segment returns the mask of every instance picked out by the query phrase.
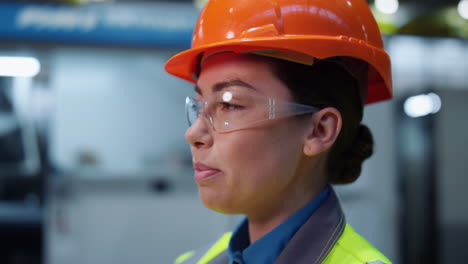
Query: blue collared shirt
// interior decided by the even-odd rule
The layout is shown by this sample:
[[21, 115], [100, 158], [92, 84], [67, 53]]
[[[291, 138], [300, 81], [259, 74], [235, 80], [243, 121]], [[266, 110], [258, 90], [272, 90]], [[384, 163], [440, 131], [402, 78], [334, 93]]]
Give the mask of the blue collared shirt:
[[291, 238], [296, 232], [306, 221], [322, 203], [329, 194], [329, 187], [327, 186], [319, 195], [304, 207], [285, 221], [268, 233], [256, 241], [251, 245], [249, 241], [248, 220], [246, 219], [236, 228], [229, 243], [228, 252], [230, 263], [245, 264], [269, 264], [274, 263]]

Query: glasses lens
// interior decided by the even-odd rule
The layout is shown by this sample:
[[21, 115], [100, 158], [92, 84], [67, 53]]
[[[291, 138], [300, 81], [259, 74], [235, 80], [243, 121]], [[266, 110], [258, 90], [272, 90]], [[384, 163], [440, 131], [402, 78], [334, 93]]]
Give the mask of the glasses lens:
[[297, 104], [292, 102], [278, 101], [272, 98], [257, 95], [248, 92], [226, 91], [222, 91], [207, 96], [200, 101], [190, 97], [186, 97], [186, 115], [189, 126], [193, 125], [196, 121], [202, 112], [204, 117], [210, 124], [214, 131], [222, 133], [252, 127], [264, 121], [281, 118], [311, 113], [317, 110], [313, 107], [307, 105]]
[[186, 108], [186, 114], [188, 125], [191, 126], [197, 120], [199, 113], [199, 107], [196, 100], [192, 98], [188, 97], [186, 99], [186, 105], [185, 110]]
[[228, 132], [243, 128], [245, 126], [257, 121], [261, 116], [261, 110], [258, 109], [264, 109], [262, 100], [257, 100], [250, 93], [244, 92], [224, 91], [222, 92], [216, 93], [210, 96], [204, 109], [207, 114], [210, 118], [210, 121], [216, 131], [221, 132]]

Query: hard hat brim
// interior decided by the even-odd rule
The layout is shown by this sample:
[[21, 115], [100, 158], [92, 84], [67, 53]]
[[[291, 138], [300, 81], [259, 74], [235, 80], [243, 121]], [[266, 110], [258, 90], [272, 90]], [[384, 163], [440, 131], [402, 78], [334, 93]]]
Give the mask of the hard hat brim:
[[[196, 84], [200, 55], [203, 54], [210, 54], [222, 51], [231, 51], [237, 53], [247, 53], [268, 50], [294, 51], [297, 58], [297, 53], [301, 53], [319, 59], [323, 59], [331, 57], [340, 56], [353, 57], [364, 61], [369, 64], [367, 104], [374, 103], [392, 98], [392, 89], [390, 63], [390, 58], [384, 50], [373, 46], [364, 41], [344, 36], [338, 36], [334, 37], [326, 36], [294, 35], [286, 35], [282, 36], [255, 38], [248, 38], [236, 39], [213, 43], [189, 49], [177, 54], [168, 60], [165, 66], [165, 70], [169, 73], [175, 76]], [[296, 61], [293, 58], [283, 57], [282, 59]]]

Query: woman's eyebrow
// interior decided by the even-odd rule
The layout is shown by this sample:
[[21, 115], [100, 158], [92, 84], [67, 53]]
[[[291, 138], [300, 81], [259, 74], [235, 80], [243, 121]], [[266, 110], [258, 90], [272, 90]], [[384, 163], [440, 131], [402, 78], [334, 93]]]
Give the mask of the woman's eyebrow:
[[[212, 92], [218, 92], [228, 87], [235, 86], [240, 86], [251, 89], [256, 90], [255, 87], [239, 79], [234, 79], [232, 80], [224, 81], [216, 83], [212, 88]], [[198, 94], [202, 95], [202, 92], [199, 86], [197, 84], [195, 87], [195, 92], [200, 93]]]
[[217, 92], [222, 90], [228, 87], [235, 86], [240, 86], [251, 89], [256, 90], [253, 86], [239, 79], [233, 79], [231, 80], [225, 81], [217, 83], [213, 86], [212, 90], [213, 92]]

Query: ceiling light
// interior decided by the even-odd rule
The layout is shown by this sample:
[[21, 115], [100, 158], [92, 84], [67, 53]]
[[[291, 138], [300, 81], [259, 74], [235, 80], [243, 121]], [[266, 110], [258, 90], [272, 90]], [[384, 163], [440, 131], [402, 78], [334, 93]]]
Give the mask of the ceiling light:
[[463, 17], [464, 19], [468, 19], [468, 0], [461, 0], [458, 5], [458, 12], [462, 18]]
[[399, 7], [399, 1], [397, 0], [375, 0], [375, 7], [381, 12], [387, 14], [392, 14], [396, 13]]
[[40, 69], [40, 65], [39, 61], [35, 58], [31, 57], [16, 57], [0, 56], [0, 76], [15, 77], [33, 77], [39, 73]]
[[440, 97], [434, 93], [428, 93], [430, 94], [419, 95], [410, 97], [405, 101], [404, 106], [404, 110], [406, 114], [410, 117], [415, 118], [429, 115], [430, 114], [434, 114], [440, 111], [442, 105]]

